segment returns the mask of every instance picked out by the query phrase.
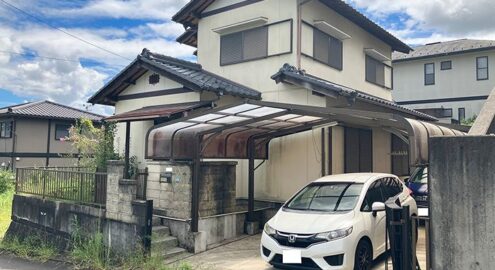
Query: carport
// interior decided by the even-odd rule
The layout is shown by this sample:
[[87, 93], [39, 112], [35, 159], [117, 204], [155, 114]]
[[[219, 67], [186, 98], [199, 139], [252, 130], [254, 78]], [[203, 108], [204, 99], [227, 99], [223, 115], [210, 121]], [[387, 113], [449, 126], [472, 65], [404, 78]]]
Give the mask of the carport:
[[370, 127], [378, 127], [396, 135], [409, 144], [410, 162], [414, 166], [428, 164], [428, 137], [438, 135], [464, 135], [456, 130], [426, 122], [410, 119], [396, 114], [367, 111], [344, 108], [329, 108], [270, 102], [248, 100], [239, 103], [195, 113], [188, 116], [152, 127], [147, 134], [146, 159], [174, 161], [192, 161], [191, 222], [191, 232], [198, 232], [199, 208], [199, 177], [201, 159], [249, 159], [248, 198], [248, 211], [247, 222], [254, 222], [254, 183], [255, 159], [265, 160], [269, 158], [269, 143], [273, 139], [314, 129], [327, 127], [343, 124], [349, 124]]

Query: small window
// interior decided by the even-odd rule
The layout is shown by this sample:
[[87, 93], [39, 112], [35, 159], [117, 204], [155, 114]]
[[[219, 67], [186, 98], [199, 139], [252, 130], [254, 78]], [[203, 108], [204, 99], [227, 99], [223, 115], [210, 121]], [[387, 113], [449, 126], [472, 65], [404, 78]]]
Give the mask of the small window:
[[268, 27], [260, 27], [257, 28], [235, 33], [222, 36], [221, 39], [221, 54], [220, 58], [221, 65], [233, 64], [265, 57], [268, 55]]
[[429, 63], [424, 65], [424, 77], [425, 85], [434, 85], [435, 83], [435, 67], [434, 63]]
[[452, 61], [442, 61], [441, 64], [441, 70], [448, 70], [452, 69]]
[[477, 80], [488, 80], [489, 76], [488, 71], [488, 57], [486, 56], [482, 57], [477, 57], [476, 61], [477, 75]]
[[0, 138], [11, 138], [12, 136], [12, 122], [0, 122]]
[[381, 86], [385, 86], [385, 64], [384, 64], [380, 61], [373, 58], [367, 55], [366, 56], [365, 66], [366, 72], [365, 76], [367, 81]]
[[55, 136], [55, 140], [60, 141], [62, 141], [69, 137], [69, 131], [71, 127], [71, 125], [62, 124], [58, 124], [56, 125]]
[[313, 57], [317, 60], [339, 70], [343, 70], [343, 46], [342, 41], [323, 32], [315, 28], [313, 36], [313, 46], [314, 48], [313, 53]]
[[458, 119], [460, 123], [462, 121], [465, 120], [465, 108], [458, 108]]

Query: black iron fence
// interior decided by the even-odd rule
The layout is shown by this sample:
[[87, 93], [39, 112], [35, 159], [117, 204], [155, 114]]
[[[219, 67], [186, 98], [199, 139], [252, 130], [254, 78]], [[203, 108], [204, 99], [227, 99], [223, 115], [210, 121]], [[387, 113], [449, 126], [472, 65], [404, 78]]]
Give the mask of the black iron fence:
[[63, 170], [52, 168], [16, 168], [16, 193], [21, 193], [39, 196], [43, 198], [48, 198], [73, 201], [83, 203], [102, 205], [106, 203], [107, 179], [107, 173], [102, 173], [88, 172], [81, 170]]

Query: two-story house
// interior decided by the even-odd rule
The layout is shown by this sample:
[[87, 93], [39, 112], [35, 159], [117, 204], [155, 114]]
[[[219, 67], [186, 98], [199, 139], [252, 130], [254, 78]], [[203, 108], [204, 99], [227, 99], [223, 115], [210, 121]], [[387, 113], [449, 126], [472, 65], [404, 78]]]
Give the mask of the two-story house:
[[75, 124], [77, 120], [83, 118], [93, 120], [95, 124], [100, 122], [104, 117], [96, 114], [63, 105], [49, 101], [37, 101], [9, 106], [0, 109], [0, 169], [6, 168], [13, 169], [21, 167], [46, 167], [44, 166], [70, 167], [78, 165], [78, 155], [71, 142], [67, 140], [71, 126]]
[[490, 64], [495, 57], [495, 41], [487, 40], [478, 40], [463, 39], [451, 41], [431, 43], [415, 48], [413, 52], [408, 54], [397, 52], [393, 54], [394, 84], [393, 97], [397, 103], [432, 115], [440, 119], [444, 122], [449, 122], [459, 123], [466, 119], [479, 114], [482, 107], [495, 85], [495, 75], [490, 68]]
[[[322, 175], [358, 172], [389, 172], [402, 176], [408, 175], [410, 166], [427, 164], [428, 136], [460, 133], [431, 123], [438, 120], [427, 114], [401, 106], [392, 101], [392, 51], [408, 53], [411, 48], [341, 0], [192, 0], [171, 19], [184, 25], [185, 31], [176, 41], [196, 48], [197, 63], [181, 60], [144, 49], [131, 63], [89, 99], [89, 103], [115, 106], [115, 114], [106, 120], [119, 122], [116, 146], [125, 156], [136, 156], [140, 166], [151, 168], [147, 197], [154, 201], [155, 213], [168, 222], [174, 236], [192, 236], [178, 241], [194, 251], [204, 250], [188, 240], [203, 236], [208, 245], [232, 237], [240, 230], [243, 221], [253, 222], [254, 201], [282, 203], [303, 186]], [[232, 212], [231, 202], [244, 202], [247, 197], [247, 218], [240, 210]], [[235, 166], [234, 177], [226, 170], [204, 168], [217, 165]], [[176, 187], [181, 183], [189, 186], [182, 191]]]

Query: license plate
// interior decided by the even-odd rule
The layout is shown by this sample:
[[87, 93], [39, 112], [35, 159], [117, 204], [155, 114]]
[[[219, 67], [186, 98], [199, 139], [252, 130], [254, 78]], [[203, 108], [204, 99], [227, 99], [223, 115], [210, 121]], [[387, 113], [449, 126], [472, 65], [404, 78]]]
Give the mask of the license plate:
[[283, 263], [286, 264], [301, 264], [302, 262], [301, 250], [283, 250]]

